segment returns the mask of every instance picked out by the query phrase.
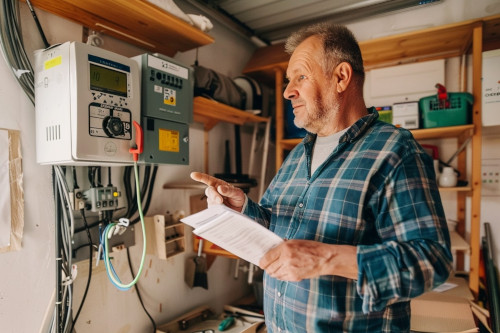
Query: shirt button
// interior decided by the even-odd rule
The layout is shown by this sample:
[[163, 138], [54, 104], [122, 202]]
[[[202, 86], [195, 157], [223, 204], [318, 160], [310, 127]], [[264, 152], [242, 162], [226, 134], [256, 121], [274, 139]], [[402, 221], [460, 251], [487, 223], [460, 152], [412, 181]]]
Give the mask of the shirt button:
[[281, 297], [281, 292], [278, 292], [278, 297]]
[[277, 329], [279, 330], [277, 331], [282, 332], [282, 329], [280, 328]]
[[299, 203], [299, 207], [302, 208], [304, 206], [303, 203]]

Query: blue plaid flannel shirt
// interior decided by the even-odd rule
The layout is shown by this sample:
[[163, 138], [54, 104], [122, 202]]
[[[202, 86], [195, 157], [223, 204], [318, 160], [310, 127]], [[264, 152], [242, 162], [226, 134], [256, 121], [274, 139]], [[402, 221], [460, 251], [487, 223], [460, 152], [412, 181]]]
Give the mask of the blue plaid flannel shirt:
[[420, 295], [445, 281], [451, 271], [452, 259], [449, 234], [431, 160], [409, 132], [377, 120], [378, 113], [370, 107], [369, 114], [356, 122], [341, 138], [338, 146], [314, 174], [310, 175], [311, 155], [315, 137], [309, 134], [290, 153], [258, 204], [249, 200], [244, 212], [283, 238], [313, 240], [330, 244], [357, 245], [358, 279], [353, 280], [337, 276], [326, 276], [294, 282], [281, 281], [264, 275], [264, 306], [267, 328], [271, 332], [410, 332], [410, 298]]

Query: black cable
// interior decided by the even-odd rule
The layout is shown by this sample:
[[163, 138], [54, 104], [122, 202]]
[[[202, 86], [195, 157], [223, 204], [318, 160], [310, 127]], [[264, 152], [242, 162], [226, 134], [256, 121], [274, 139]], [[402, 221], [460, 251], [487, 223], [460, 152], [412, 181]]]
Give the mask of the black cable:
[[77, 180], [76, 169], [76, 167], [72, 167], [73, 171], [72, 169], [73, 179], [73, 187], [74, 189], [78, 189], [79, 188]]
[[127, 202], [127, 210], [124, 216], [126, 217], [130, 216], [132, 204], [132, 190], [130, 182], [130, 177], [132, 169], [133, 168], [129, 166], [125, 167], [123, 178], [124, 188], [124, 189]]
[[33, 17], [36, 25], [40, 34], [45, 47], [46, 48], [50, 47], [50, 45], [47, 40], [40, 23], [37, 17], [36, 13], [29, 0], [26, 0], [26, 2]]
[[88, 178], [91, 188], [94, 188], [95, 186], [94, 181], [92, 175], [93, 171], [93, 167], [89, 165], [87, 174]]
[[98, 187], [102, 187], [101, 176], [101, 167], [99, 166], [97, 166], [95, 171], [97, 176], [97, 185]]
[[111, 174], [111, 167], [108, 167], [108, 185], [106, 186], [110, 187], [114, 186], [112, 184], [111, 177], [112, 179]]
[[70, 332], [72, 332], [82, 309], [87, 296], [91, 280], [92, 273], [92, 269], [93, 243], [91, 237], [90, 230], [88, 226], [85, 214], [85, 209], [80, 209], [83, 220], [87, 233], [89, 249], [89, 270], [87, 282], [85, 290], [79, 307], [71, 326]]
[[[150, 165], [146, 165], [143, 178], [142, 187], [140, 191], [141, 198], [144, 198], [147, 192], [148, 188], [150, 184], [151, 166]], [[128, 215], [126, 215], [127, 218], [131, 218], [137, 211], [137, 194], [135, 191], [129, 207]]]
[[[140, 191], [140, 197], [143, 198], [146, 196], [147, 191], [150, 186], [151, 167], [150, 165], [146, 165], [144, 172], [141, 190]], [[133, 199], [134, 205], [134, 214], [139, 211], [138, 210], [137, 193], [136, 194]]]
[[[154, 320], [147, 310], [144, 304], [138, 288], [137, 283], [133, 285], [137, 293], [138, 298], [143, 309], [146, 314], [149, 318], [153, 326], [153, 333], [157, 332], [156, 328], [156, 324]], [[127, 247], [126, 249], [127, 253], [127, 257], [130, 270], [130, 271], [133, 277], [135, 274], [132, 267], [131, 261], [129, 248]]]

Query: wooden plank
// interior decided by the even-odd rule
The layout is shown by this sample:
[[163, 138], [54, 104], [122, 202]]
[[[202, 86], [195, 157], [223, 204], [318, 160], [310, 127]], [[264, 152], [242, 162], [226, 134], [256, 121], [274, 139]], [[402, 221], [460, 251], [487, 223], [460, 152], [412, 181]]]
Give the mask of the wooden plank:
[[474, 101], [472, 114], [474, 127], [474, 134], [472, 138], [472, 156], [471, 185], [473, 189], [471, 201], [471, 216], [470, 239], [471, 246], [470, 267], [469, 285], [472, 291], [477, 295], [479, 290], [479, 276], [480, 254], [480, 232], [481, 192], [481, 162], [482, 140], [482, 121], [481, 117], [482, 95], [482, 69], [483, 31], [482, 24], [478, 24], [474, 29], [473, 34], [473, 66], [472, 81]]
[[472, 37], [472, 26], [479, 20], [471, 20], [464, 22], [426, 29], [418, 31], [364, 41], [359, 43], [363, 56], [364, 64], [367, 69], [389, 66], [418, 61], [424, 61], [437, 58], [444, 58], [458, 56], [465, 53], [470, 48]]
[[213, 122], [210, 124], [214, 125], [213, 121], [220, 121], [242, 125], [249, 122], [266, 122], [268, 118], [261, 117], [253, 114], [253, 113], [244, 111], [204, 97], [199, 96], [194, 98], [193, 106], [194, 120], [205, 123], [208, 122]]

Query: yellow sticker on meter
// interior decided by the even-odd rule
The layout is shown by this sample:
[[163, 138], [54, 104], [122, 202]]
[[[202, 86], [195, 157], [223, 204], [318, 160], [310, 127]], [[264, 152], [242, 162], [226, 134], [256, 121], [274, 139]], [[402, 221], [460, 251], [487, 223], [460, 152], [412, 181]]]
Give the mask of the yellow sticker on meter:
[[175, 152], [179, 152], [179, 133], [178, 131], [163, 129], [159, 129], [159, 150], [162, 151]]
[[45, 60], [44, 66], [44, 70], [47, 70], [56, 66], [60, 65], [62, 62], [62, 56], [57, 56], [57, 57], [50, 59], [46, 61]]
[[172, 106], [176, 106], [176, 90], [171, 89], [167, 88], [164, 88], [164, 104], [170, 105]]

